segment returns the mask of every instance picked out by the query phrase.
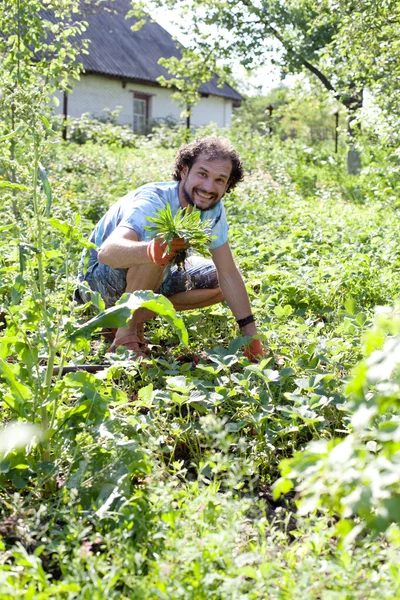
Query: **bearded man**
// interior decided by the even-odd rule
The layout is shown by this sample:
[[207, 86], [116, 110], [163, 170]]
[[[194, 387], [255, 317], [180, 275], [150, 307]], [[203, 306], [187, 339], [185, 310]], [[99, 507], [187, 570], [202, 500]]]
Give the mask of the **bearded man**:
[[[100, 293], [107, 307], [113, 306], [124, 292], [132, 293], [141, 290], [151, 290], [167, 296], [177, 311], [195, 309], [209, 306], [225, 300], [229, 306], [243, 335], [253, 337], [257, 332], [247, 292], [241, 275], [234, 261], [228, 240], [228, 229], [222, 197], [234, 188], [243, 178], [243, 168], [239, 155], [227, 140], [221, 137], [209, 136], [182, 146], [177, 153], [172, 182], [149, 183], [129, 193], [113, 205], [97, 224], [89, 239], [99, 250], [91, 249], [84, 272], [84, 258], [79, 279], [87, 282], [91, 289]], [[178, 251], [188, 246], [183, 239], [172, 241], [170, 251], [166, 254], [166, 245], [152, 238], [144, 226], [151, 225], [147, 218], [156, 216], [159, 210], [165, 208], [169, 203], [173, 216], [180, 209], [191, 210], [192, 206], [200, 210], [202, 220], [210, 220], [212, 240], [209, 245], [212, 261], [198, 256], [190, 256], [184, 264], [191, 281], [190, 291], [186, 289], [187, 274], [168, 265]], [[111, 350], [124, 346], [135, 353], [136, 357], [144, 356], [143, 323], [155, 314], [146, 309], [137, 309], [126, 326], [117, 328]], [[253, 339], [245, 349], [246, 356], [251, 360], [256, 360], [265, 354], [259, 340]], [[90, 294], [81, 287], [76, 292], [78, 301], [90, 302]]]

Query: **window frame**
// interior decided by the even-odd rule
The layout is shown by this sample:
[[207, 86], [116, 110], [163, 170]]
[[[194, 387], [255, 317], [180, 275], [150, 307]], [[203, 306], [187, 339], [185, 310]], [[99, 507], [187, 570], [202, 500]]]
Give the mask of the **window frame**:
[[[133, 113], [132, 128], [135, 133], [145, 133], [149, 122], [150, 114], [150, 100], [153, 94], [148, 94], [143, 92], [139, 92], [134, 90], [130, 90], [132, 94], [133, 98]], [[139, 131], [135, 130], [135, 116], [140, 114], [135, 112], [135, 100], [140, 100], [145, 102], [144, 121], [144, 125], [143, 130]]]

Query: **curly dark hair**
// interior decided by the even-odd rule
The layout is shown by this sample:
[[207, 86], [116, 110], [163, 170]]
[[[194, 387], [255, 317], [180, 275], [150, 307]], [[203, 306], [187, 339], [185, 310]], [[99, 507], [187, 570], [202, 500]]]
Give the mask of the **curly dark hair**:
[[208, 136], [183, 145], [178, 151], [172, 176], [175, 181], [180, 181], [182, 168], [187, 165], [190, 169], [200, 155], [204, 155], [207, 160], [212, 160], [229, 159], [232, 165], [232, 169], [227, 188], [227, 193], [233, 189], [239, 182], [243, 180], [244, 174], [243, 166], [239, 155], [228, 140], [226, 138], [214, 136]]

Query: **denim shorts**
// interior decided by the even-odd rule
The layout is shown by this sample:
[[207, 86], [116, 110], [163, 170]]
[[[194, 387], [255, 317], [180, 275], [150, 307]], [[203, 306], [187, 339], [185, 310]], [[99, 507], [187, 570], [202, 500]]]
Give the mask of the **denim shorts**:
[[[178, 293], [196, 289], [214, 289], [219, 286], [217, 272], [213, 261], [199, 256], [189, 256], [185, 262], [185, 271], [174, 266], [167, 269], [162, 285], [155, 292], [170, 297]], [[79, 277], [80, 282], [86, 281], [93, 292], [99, 292], [103, 299], [107, 308], [113, 306], [126, 290], [126, 277], [127, 269], [113, 268], [97, 262], [89, 266], [85, 274]], [[77, 302], [87, 303], [91, 300], [89, 291], [79, 286], [75, 291], [74, 297]]]

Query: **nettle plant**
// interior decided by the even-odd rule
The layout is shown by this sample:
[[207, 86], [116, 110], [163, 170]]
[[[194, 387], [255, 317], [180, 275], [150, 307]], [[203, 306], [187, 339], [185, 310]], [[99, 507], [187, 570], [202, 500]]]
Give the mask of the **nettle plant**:
[[[90, 246], [81, 233], [79, 214], [71, 224], [52, 216], [53, 204], [52, 188], [40, 160], [45, 151], [48, 137], [54, 136], [46, 117], [35, 114], [33, 119], [25, 125], [23, 132], [33, 158], [30, 173], [33, 180], [18, 184], [8, 181], [2, 182], [2, 189], [27, 193], [29, 200], [24, 213], [30, 224], [11, 222], [16, 234], [11, 248], [12, 258], [0, 268], [14, 283], [4, 302], [4, 317], [6, 326], [0, 339], [0, 389], [6, 421], [12, 421], [11, 429], [3, 428], [0, 433], [4, 443], [0, 448], [0, 480], [11, 481], [19, 489], [36, 482], [48, 491], [55, 491], [61, 477], [67, 486], [79, 487], [88, 504], [94, 501], [103, 504], [117, 487], [120, 495], [129, 494], [131, 476], [146, 473], [146, 460], [138, 450], [137, 436], [128, 424], [112, 417], [111, 403], [115, 411], [128, 402], [128, 395], [113, 384], [112, 374], [103, 380], [85, 372], [70, 373], [62, 377], [65, 361], [73, 359], [77, 365], [83, 362], [90, 351], [89, 337], [94, 330], [104, 327], [124, 325], [137, 308], [144, 306], [162, 316], [177, 330], [182, 342], [187, 345], [188, 337], [183, 322], [167, 299], [150, 291], [124, 295], [116, 306], [105, 311], [101, 299], [95, 299], [101, 312], [85, 324], [78, 324], [72, 301], [73, 284], [72, 265], [76, 266], [77, 249]], [[66, 462], [67, 451], [73, 448], [72, 457]]]
[[377, 309], [375, 324], [364, 336], [363, 345], [364, 358], [355, 368], [346, 388], [347, 404], [351, 417], [351, 433], [343, 438], [314, 441], [291, 459], [283, 461], [281, 465], [282, 476], [275, 485], [275, 496], [295, 488], [299, 495], [299, 512], [304, 515], [317, 510], [328, 510], [340, 516], [337, 532], [354, 536], [366, 527], [378, 532], [389, 531], [392, 524], [400, 525], [400, 420], [399, 416], [400, 400], [400, 309], [381, 308]]
[[[176, 324], [185, 344], [187, 333], [168, 300], [163, 303], [152, 294], [133, 299], [125, 298], [113, 312], [102, 311], [90, 324], [79, 327], [72, 302], [77, 256], [84, 246], [90, 246], [82, 235], [79, 214], [66, 221], [57, 218], [57, 206], [47, 174], [43, 166], [51, 143], [59, 142], [49, 123], [49, 101], [57, 83], [62, 90], [68, 85], [67, 78], [77, 74], [76, 51], [69, 38], [81, 32], [81, 25], [68, 25], [67, 19], [80, 3], [71, 1], [46, 2], [35, 0], [29, 3], [15, 2], [0, 5], [0, 56], [6, 57], [0, 73], [1, 148], [0, 183], [3, 205], [0, 221], [0, 229], [9, 232], [6, 243], [1, 242], [0, 275], [1, 324], [0, 349], [0, 391], [3, 427], [0, 432], [0, 480], [21, 488], [36, 482], [39, 488], [54, 492], [60, 482], [87, 489], [88, 502], [107, 498], [110, 492], [110, 479], [129, 494], [129, 473], [146, 471], [141, 452], [137, 451], [134, 433], [119, 420], [111, 419], [110, 402], [115, 410], [128, 401], [127, 395], [113, 384], [112, 377], [103, 380], [87, 373], [72, 373], [62, 377], [64, 363], [72, 359], [78, 364], [83, 363], [90, 350], [88, 338], [92, 331], [114, 317], [118, 325], [126, 322], [136, 308], [144, 304]], [[61, 23], [55, 24], [41, 11], [55, 10]], [[108, 465], [122, 463], [113, 474], [107, 473]], [[39, 58], [47, 52], [53, 60]], [[90, 447], [94, 452], [89, 456], [84, 450]], [[104, 435], [111, 441], [107, 450]], [[132, 442], [126, 445], [127, 435]], [[73, 453], [66, 458], [69, 448]]]

